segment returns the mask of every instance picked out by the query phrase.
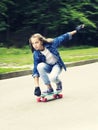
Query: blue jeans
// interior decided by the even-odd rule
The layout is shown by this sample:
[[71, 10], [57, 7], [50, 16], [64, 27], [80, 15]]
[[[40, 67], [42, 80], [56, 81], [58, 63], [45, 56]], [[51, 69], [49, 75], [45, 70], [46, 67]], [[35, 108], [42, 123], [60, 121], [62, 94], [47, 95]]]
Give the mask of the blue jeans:
[[50, 83], [51, 82], [57, 83], [56, 84], [60, 82], [59, 78], [58, 77], [62, 70], [62, 67], [59, 66], [59, 64], [51, 65], [47, 64], [43, 62], [41, 63], [39, 63], [37, 67], [39, 73], [41, 78], [42, 78], [42, 79], [44, 83], [44, 84], [49, 85]]

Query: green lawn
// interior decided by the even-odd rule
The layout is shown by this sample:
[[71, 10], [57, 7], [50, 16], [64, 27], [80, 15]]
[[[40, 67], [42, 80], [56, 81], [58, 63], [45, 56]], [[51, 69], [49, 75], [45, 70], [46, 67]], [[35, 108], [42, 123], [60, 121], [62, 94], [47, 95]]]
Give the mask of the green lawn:
[[[26, 67], [23, 68], [20, 66], [31, 65], [33, 64], [33, 60], [31, 51], [29, 47], [27, 46], [21, 49], [15, 48], [7, 48], [1, 47], [0, 50], [0, 73], [12, 72], [14, 71], [28, 69], [30, 68]], [[82, 46], [80, 46], [78, 47], [65, 48], [63, 47], [59, 48], [59, 51], [62, 58], [64, 62], [72, 62], [85, 60], [94, 59], [98, 59], [98, 47]]]
[[79, 47], [75, 47], [64, 49], [65, 48], [60, 48], [60, 55], [61, 55], [64, 62], [70, 62], [81, 61], [85, 60], [98, 59], [98, 47], [93, 47], [85, 46], [81, 46]]
[[32, 64], [32, 55], [31, 51], [29, 47], [21, 48], [23, 49], [13, 48], [6, 48], [2, 47], [1, 49], [0, 47], [0, 65], [9, 66], [20, 66], [25, 65]]

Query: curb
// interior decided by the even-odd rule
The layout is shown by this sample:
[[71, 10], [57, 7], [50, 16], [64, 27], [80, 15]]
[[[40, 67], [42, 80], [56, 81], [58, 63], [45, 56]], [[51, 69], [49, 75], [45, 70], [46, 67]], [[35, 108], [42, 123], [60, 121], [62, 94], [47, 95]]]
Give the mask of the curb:
[[80, 61], [79, 62], [67, 63], [66, 66], [69, 67], [79, 66], [87, 64], [89, 64], [93, 63], [98, 62], [98, 59], [94, 59], [92, 60]]
[[23, 76], [27, 75], [32, 74], [32, 70], [26, 70], [24, 71], [20, 71], [8, 73], [2, 74], [0, 74], [0, 80], [4, 79], [8, 79], [11, 78]]
[[[4, 74], [0, 74], [0, 80], [5, 79], [7, 79], [17, 77], [28, 75], [32, 74], [32, 69], [29, 70], [21, 71], [8, 73]], [[98, 59], [94, 59], [92, 60], [83, 61], [77, 62], [68, 63], [67, 62], [66, 67], [71, 67], [78, 66], [82, 65], [89, 64], [93, 63], [98, 62]]]

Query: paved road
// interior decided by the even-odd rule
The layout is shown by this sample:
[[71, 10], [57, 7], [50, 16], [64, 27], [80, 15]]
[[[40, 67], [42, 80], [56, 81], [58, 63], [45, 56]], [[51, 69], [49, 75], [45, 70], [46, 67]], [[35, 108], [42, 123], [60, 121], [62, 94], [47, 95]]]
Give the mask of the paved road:
[[[92, 63], [94, 64], [85, 65], [76, 67], [68, 68], [68, 70], [65, 74], [64, 70], [59, 77], [62, 79], [64, 88], [63, 89], [64, 98], [62, 99], [49, 102], [45, 103], [37, 103], [32, 93], [33, 93], [33, 80], [31, 76], [32, 75], [15, 78], [3, 80], [0, 81], [0, 130], [98, 130], [98, 63]], [[40, 81], [41, 83], [42, 89], [44, 89], [44, 87], [42, 81]]]

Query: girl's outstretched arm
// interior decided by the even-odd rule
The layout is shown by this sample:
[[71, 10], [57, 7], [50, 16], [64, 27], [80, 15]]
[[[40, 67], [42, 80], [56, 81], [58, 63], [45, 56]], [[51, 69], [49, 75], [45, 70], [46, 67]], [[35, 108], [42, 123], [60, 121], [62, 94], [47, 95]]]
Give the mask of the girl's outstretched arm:
[[78, 32], [75, 30], [68, 33], [72, 36]]

